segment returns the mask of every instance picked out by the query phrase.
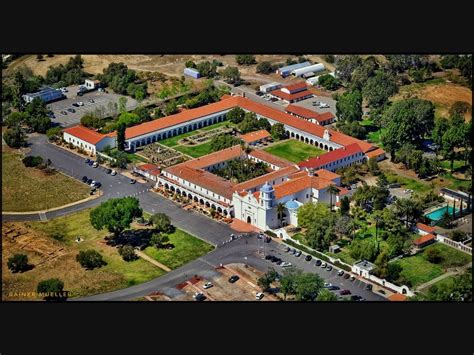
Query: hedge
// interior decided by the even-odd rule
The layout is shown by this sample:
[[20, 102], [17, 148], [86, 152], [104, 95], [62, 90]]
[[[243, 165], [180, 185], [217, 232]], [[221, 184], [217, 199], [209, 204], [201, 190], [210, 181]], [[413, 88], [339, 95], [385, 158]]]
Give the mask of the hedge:
[[268, 234], [266, 235], [276, 238], [277, 236], [275, 233], [269, 230], [268, 230], [264, 232], [266, 233], [264, 234]]
[[40, 156], [28, 156], [24, 158], [23, 157], [22, 161], [26, 168], [27, 167], [35, 167], [41, 164], [43, 164], [43, 158]]

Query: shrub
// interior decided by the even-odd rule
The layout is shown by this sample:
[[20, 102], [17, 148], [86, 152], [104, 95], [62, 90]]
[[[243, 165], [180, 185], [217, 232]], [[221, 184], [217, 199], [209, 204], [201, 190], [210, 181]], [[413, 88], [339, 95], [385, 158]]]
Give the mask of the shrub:
[[126, 245], [124, 246], [119, 248], [119, 254], [122, 256], [123, 260], [128, 262], [131, 261], [136, 260], [138, 257], [134, 249], [131, 245]]
[[23, 157], [22, 161], [26, 168], [27, 167], [36, 167], [44, 163], [43, 158], [40, 156], [28, 156], [24, 158]]
[[28, 263], [28, 259], [27, 255], [23, 254], [16, 254], [9, 258], [7, 263], [8, 267], [13, 273], [22, 272], [28, 271], [30, 267]]
[[64, 285], [64, 284], [61, 280], [56, 278], [52, 278], [52, 279], [45, 280], [38, 283], [37, 288], [37, 292], [40, 293], [50, 293], [59, 292], [63, 291]]
[[106, 265], [106, 263], [103, 259], [102, 255], [96, 251], [92, 249], [91, 249], [84, 251], [80, 251], [78, 255], [77, 254], [76, 259], [81, 265], [81, 266], [88, 270], [91, 270], [95, 268], [99, 268], [104, 265]]

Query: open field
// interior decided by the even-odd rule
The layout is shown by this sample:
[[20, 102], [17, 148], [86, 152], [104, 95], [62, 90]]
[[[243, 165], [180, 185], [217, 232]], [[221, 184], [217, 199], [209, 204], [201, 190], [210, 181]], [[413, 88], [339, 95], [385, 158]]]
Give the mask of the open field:
[[64, 175], [58, 172], [48, 175], [36, 168], [31, 167], [27, 168], [22, 162], [19, 154], [7, 152], [2, 152], [2, 211], [17, 212], [21, 212], [42, 210], [60, 206], [84, 199], [89, 196], [89, 189], [86, 185]]
[[[142, 259], [131, 262], [124, 262], [116, 248], [106, 245], [103, 237], [109, 233], [105, 231], [95, 231], [89, 223], [89, 215], [90, 209], [79, 213], [45, 222], [15, 223], [2, 223], [3, 244], [2, 265], [3, 299], [17, 300], [26, 298], [7, 297], [10, 292], [34, 292], [39, 281], [51, 278], [59, 278], [64, 282], [66, 290], [71, 291], [71, 297], [77, 297], [111, 291], [147, 281], [164, 274], [163, 270]], [[94, 249], [103, 255], [106, 265], [98, 269], [87, 271], [81, 267], [75, 258], [79, 250]], [[13, 274], [7, 269], [6, 264], [8, 258], [17, 253], [27, 254], [29, 260], [35, 267], [31, 270], [21, 274]], [[6, 231], [13, 230], [13, 235], [19, 232], [22, 234], [13, 238]], [[83, 237], [83, 242], [77, 243], [73, 240], [78, 236]], [[53, 238], [54, 232], [60, 232], [59, 237]]]
[[441, 266], [433, 264], [427, 261], [424, 257], [420, 255], [412, 256], [396, 261], [395, 263], [399, 264], [402, 268], [400, 275], [411, 282], [412, 287], [422, 284], [431, 280], [443, 274], [443, 269]]
[[298, 163], [309, 158], [318, 156], [326, 152], [323, 150], [297, 140], [289, 139], [291, 140], [286, 140], [279, 143], [274, 144], [269, 147], [264, 149], [267, 152], [292, 162]]
[[427, 251], [431, 249], [438, 250], [440, 254], [441, 258], [441, 262], [439, 265], [445, 268], [455, 267], [460, 266], [467, 264], [472, 261], [472, 257], [465, 253], [448, 246], [440, 243], [437, 243], [428, 247], [424, 250], [422, 254], [426, 259]]
[[144, 252], [151, 257], [172, 269], [177, 268], [187, 263], [204, 255], [213, 250], [213, 246], [181, 230], [177, 229], [174, 233], [168, 235], [170, 240], [169, 243], [173, 245], [174, 249], [158, 249], [153, 246], [146, 248]]

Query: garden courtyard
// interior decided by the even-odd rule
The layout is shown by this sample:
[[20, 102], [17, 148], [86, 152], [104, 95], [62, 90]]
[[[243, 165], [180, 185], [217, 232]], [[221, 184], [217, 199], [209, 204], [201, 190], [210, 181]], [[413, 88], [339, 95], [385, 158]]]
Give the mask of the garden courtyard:
[[291, 139], [276, 143], [264, 149], [266, 152], [295, 163], [298, 163], [304, 160], [324, 154], [327, 152], [314, 146], [313, 146], [294, 139]]

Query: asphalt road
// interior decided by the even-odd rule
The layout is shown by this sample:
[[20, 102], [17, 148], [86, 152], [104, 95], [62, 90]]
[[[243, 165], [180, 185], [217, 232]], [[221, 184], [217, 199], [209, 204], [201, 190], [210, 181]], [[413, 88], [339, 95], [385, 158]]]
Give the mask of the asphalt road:
[[[198, 213], [184, 210], [173, 202], [149, 191], [150, 184], [129, 184], [129, 178], [119, 174], [113, 176], [106, 174], [104, 168], [93, 168], [84, 163], [83, 158], [47, 142], [46, 136], [36, 135], [29, 138], [31, 151], [29, 154], [40, 155], [45, 159], [51, 159], [53, 166], [71, 176], [80, 180], [84, 175], [101, 182], [104, 193], [100, 198], [59, 210], [49, 212], [42, 216], [36, 215], [9, 215], [2, 216], [2, 220], [43, 220], [50, 219], [95, 206], [109, 198], [116, 197], [135, 196], [139, 199], [141, 207], [147, 212], [152, 213], [162, 212], [169, 215], [174, 225], [216, 246], [215, 250], [200, 258], [189, 263], [158, 278], [145, 283], [121, 290], [79, 299], [76, 300], [128, 300], [147, 295], [153, 292], [160, 291], [166, 293], [171, 297], [179, 293], [175, 286], [193, 275], [199, 275], [206, 278], [211, 278], [217, 275], [215, 268], [218, 264], [244, 263], [266, 272], [271, 266], [281, 272], [282, 268], [262, 258], [262, 254], [257, 254], [257, 250], [261, 250], [263, 244], [254, 235], [228, 242], [230, 234], [235, 233], [228, 225], [220, 223]], [[294, 266], [309, 272], [317, 273], [327, 281], [350, 290], [353, 294], [357, 294], [369, 300], [382, 300], [385, 298], [364, 289], [364, 285], [359, 281], [351, 282], [338, 277], [335, 270], [328, 272], [314, 266], [314, 260], [310, 263], [304, 261], [304, 257], [297, 258], [284, 252], [281, 244], [273, 241], [265, 244], [265, 252], [281, 257], [285, 261], [291, 261]]]

